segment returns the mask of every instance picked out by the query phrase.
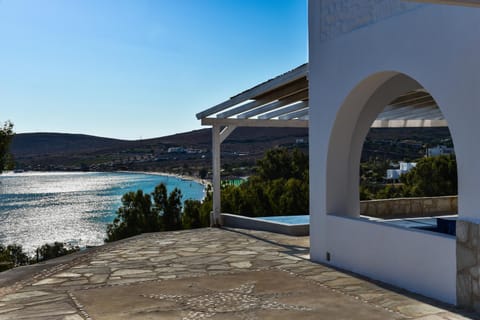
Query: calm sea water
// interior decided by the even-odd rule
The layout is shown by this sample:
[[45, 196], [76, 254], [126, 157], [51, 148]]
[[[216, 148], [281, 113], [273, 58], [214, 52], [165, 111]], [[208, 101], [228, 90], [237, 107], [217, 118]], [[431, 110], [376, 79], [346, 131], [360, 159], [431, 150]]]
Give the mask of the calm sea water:
[[183, 199], [202, 199], [204, 195], [204, 189], [202, 185], [191, 181], [165, 176], [131, 173], [49, 173], [28, 172], [24, 173], [5, 173], [0, 176], [0, 243], [5, 244], [17, 243], [23, 246], [26, 251], [31, 252], [40, 245], [56, 241], [65, 242], [81, 246], [102, 244], [106, 233], [106, 225], [114, 220], [116, 211], [121, 204], [121, 197], [124, 193], [141, 189], [145, 192], [152, 192], [156, 185], [163, 182], [169, 191], [177, 187], [182, 191]]

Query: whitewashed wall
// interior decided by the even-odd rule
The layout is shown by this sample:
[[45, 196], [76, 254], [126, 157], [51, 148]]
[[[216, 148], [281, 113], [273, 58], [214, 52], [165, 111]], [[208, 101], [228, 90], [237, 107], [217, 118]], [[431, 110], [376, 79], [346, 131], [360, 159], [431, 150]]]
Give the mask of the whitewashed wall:
[[456, 304], [456, 242], [455, 237], [418, 230], [412, 230], [344, 217], [328, 216], [327, 223], [328, 230], [336, 230], [329, 234], [327, 249], [330, 254], [331, 264], [388, 283], [453, 304]]
[[[333, 241], [342, 241], [337, 250], [352, 252], [360, 247], [368, 245], [371, 238], [368, 234], [358, 233], [352, 238], [349, 233], [338, 233], [337, 225], [331, 225], [329, 214], [354, 217], [359, 215], [358, 181], [359, 167], [359, 155], [365, 132], [381, 103], [405, 91], [423, 87], [435, 98], [448, 122], [454, 143], [458, 164], [459, 190], [458, 205], [460, 219], [480, 223], [480, 167], [477, 162], [480, 157], [480, 145], [472, 140], [480, 136], [480, 48], [480, 9], [476, 8], [445, 5], [423, 4], [402, 10], [390, 10], [379, 19], [375, 19], [351, 28], [339, 19], [336, 29], [343, 32], [331, 32], [325, 37], [325, 2], [311, 0], [309, 4], [309, 36], [310, 130], [309, 134], [310, 150], [310, 172], [311, 256], [313, 260], [326, 262], [326, 255]], [[411, 280], [392, 273], [388, 281], [407, 288]], [[413, 257], [405, 256], [415, 244], [411, 242], [405, 242], [405, 249], [398, 258], [414, 264]], [[343, 13], [345, 9], [354, 17], [353, 4], [359, 1], [345, 1], [346, 8], [339, 8]], [[349, 269], [356, 269], [357, 263], [353, 258], [342, 262]], [[443, 283], [455, 282], [455, 274], [449, 273], [443, 276]], [[386, 8], [396, 8], [401, 1], [385, 0]], [[428, 283], [422, 284], [419, 278], [418, 288], [428, 288]], [[367, 7], [361, 10], [372, 11], [374, 7]], [[382, 267], [384, 259], [380, 259], [378, 268]], [[418, 291], [429, 296], [430, 291]]]

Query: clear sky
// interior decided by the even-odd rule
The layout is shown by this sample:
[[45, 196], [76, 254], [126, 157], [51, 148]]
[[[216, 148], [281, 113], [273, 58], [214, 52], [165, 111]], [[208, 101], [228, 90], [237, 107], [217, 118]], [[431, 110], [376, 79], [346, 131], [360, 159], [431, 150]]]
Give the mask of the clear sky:
[[195, 117], [196, 113], [225, 100], [231, 96], [293, 68], [307, 61], [307, 0], [0, 0], [0, 121], [11, 120], [15, 125], [15, 132], [57, 132], [80, 133], [124, 139], [152, 138], [201, 128]]

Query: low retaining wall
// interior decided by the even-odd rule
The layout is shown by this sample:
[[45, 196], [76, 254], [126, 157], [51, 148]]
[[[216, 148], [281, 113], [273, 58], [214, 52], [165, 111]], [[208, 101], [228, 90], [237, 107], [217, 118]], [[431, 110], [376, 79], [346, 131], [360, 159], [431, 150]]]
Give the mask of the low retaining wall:
[[453, 214], [457, 214], [458, 210], [458, 201], [457, 196], [444, 196], [440, 197], [430, 197], [408, 198], [385, 199], [377, 200], [360, 201], [360, 214], [367, 216], [385, 219], [405, 218], [424, 217]]
[[242, 216], [231, 214], [222, 213], [221, 216], [222, 221], [222, 225], [228, 227], [246, 229], [254, 230], [265, 231], [284, 234], [294, 236], [305, 236], [309, 235], [309, 224], [304, 224], [292, 225], [276, 222], [263, 220]]

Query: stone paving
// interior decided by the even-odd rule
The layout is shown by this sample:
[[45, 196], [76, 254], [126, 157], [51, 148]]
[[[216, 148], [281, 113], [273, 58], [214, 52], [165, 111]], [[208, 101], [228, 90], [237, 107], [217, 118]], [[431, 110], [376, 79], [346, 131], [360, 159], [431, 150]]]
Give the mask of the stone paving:
[[223, 319], [409, 319], [427, 320], [456, 319], [478, 319], [475, 314], [469, 314], [442, 304], [308, 261], [308, 237], [292, 237], [264, 232], [207, 228], [187, 231], [146, 234], [96, 248], [85, 254], [73, 255], [67, 260], [30, 274], [25, 270], [0, 273], [0, 284], [3, 277], [11, 277], [17, 272], [22, 272], [22, 280], [0, 287], [0, 319], [59, 319], [70, 320], [93, 319]]

